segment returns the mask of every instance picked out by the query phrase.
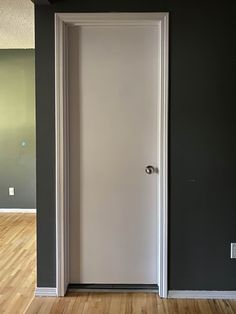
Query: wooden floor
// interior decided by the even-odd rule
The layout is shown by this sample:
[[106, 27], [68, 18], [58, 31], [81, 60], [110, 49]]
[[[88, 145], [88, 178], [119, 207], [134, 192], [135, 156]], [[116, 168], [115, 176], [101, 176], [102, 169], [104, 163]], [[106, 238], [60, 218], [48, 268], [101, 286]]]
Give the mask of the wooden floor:
[[0, 314], [22, 314], [26, 312], [28, 314], [57, 314], [61, 313], [96, 314], [142, 314], [146, 313], [155, 314], [161, 313], [172, 314], [192, 314], [201, 313], [205, 314], [230, 313], [236, 313], [236, 301], [220, 300], [163, 300], [153, 293], [70, 293], [64, 298], [34, 298], [35, 282], [35, 214], [0, 214]]
[[164, 313], [171, 314], [192, 314], [201, 313], [205, 314], [230, 313], [236, 313], [236, 301], [217, 300], [176, 300], [172, 299], [164, 300], [160, 299], [156, 294], [150, 293], [76, 293], [72, 293], [64, 298], [35, 298], [27, 311], [27, 314], [31, 314], [35, 313], [46, 314], [70, 313], [77, 314], [132, 314], [130, 313], [139, 314], [149, 313], [152, 314]]
[[35, 258], [36, 254], [35, 243], [35, 214], [16, 214], [0, 213], [0, 313], [19, 314], [23, 313], [31, 301], [34, 295], [35, 285]]

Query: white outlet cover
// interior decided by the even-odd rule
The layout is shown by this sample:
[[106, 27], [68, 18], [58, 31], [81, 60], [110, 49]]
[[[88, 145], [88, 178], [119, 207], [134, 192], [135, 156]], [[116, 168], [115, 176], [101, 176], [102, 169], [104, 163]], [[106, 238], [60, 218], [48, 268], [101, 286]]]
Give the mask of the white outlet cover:
[[9, 194], [10, 196], [14, 196], [15, 195], [15, 191], [14, 187], [9, 187]]
[[231, 247], [230, 258], [232, 259], [236, 258], [236, 243], [231, 243]]

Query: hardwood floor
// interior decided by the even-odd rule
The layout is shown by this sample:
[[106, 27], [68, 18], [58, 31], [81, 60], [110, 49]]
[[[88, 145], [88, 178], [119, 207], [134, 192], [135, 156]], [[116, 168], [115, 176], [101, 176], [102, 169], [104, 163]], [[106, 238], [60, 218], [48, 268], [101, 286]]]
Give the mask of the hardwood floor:
[[36, 255], [35, 242], [35, 214], [4, 213], [0, 213], [0, 313], [21, 314], [24, 312], [34, 296], [35, 284], [35, 259]]
[[37, 313], [44, 314], [57, 314], [61, 313], [80, 314], [142, 314], [160, 314], [164, 313], [169, 314], [195, 314], [199, 313], [206, 314], [229, 313], [236, 313], [236, 301], [220, 300], [176, 300], [172, 299], [164, 300], [159, 298], [156, 294], [150, 293], [70, 293], [64, 298], [35, 298], [26, 312], [28, 314], [33, 314]]
[[35, 214], [5, 214], [0, 214], [0, 314], [58, 314], [62, 313], [93, 314], [145, 314], [159, 314], [164, 313], [169, 314], [194, 314], [201, 313], [206, 314], [229, 313], [236, 313], [236, 301], [222, 300], [176, 300], [170, 299], [166, 300], [160, 299], [155, 293], [70, 293], [64, 298], [34, 298], [35, 280]]

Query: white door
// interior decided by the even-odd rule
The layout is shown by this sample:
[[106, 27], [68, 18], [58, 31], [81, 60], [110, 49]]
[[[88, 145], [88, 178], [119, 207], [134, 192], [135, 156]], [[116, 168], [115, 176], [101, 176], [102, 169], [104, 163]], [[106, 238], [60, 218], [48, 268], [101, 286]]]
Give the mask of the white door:
[[157, 210], [158, 173], [146, 174], [145, 169], [148, 164], [158, 169], [158, 111], [159, 93], [158, 89], [159, 45], [158, 29], [154, 26], [74, 26], [69, 28], [69, 70], [68, 77], [69, 81], [70, 169], [70, 251], [69, 255], [70, 283], [119, 284], [157, 284], [158, 219]]

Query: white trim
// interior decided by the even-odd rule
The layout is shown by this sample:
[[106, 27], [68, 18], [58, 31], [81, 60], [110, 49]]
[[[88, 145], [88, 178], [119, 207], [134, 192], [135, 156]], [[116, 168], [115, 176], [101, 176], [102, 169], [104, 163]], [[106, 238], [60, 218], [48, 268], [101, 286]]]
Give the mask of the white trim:
[[58, 293], [58, 296], [64, 296], [66, 292], [68, 284], [68, 273], [69, 269], [68, 258], [68, 237], [69, 239], [68, 230], [68, 212], [67, 208], [69, 208], [68, 185], [68, 153], [67, 110], [67, 88], [66, 84], [67, 80], [66, 45], [66, 32], [67, 28], [63, 20], [56, 15], [55, 18], [55, 117], [56, 159], [56, 285]]
[[158, 237], [158, 275], [159, 295], [166, 298], [168, 293], [167, 280], [167, 249], [168, 241], [167, 234], [168, 212], [167, 208], [168, 176], [168, 71], [168, 13], [55, 13], [55, 127], [56, 149], [55, 153], [56, 159], [56, 285], [59, 297], [65, 295], [68, 284], [69, 263], [68, 262], [69, 233], [68, 212], [69, 204], [68, 155], [68, 125], [67, 121], [68, 113], [67, 90], [67, 52], [66, 48], [67, 30], [67, 25], [159, 25], [161, 38], [160, 43], [161, 54], [160, 59], [161, 64], [160, 69], [160, 143], [159, 155], [160, 165], [158, 180], [159, 180], [159, 211], [158, 228], [159, 232]]
[[236, 291], [219, 291], [205, 290], [207, 291], [201, 290], [170, 290], [168, 294], [168, 298], [172, 298], [189, 299], [236, 299]]
[[158, 272], [159, 278], [159, 293], [160, 297], [167, 298], [168, 290], [168, 62], [169, 58], [168, 51], [169, 27], [169, 15], [165, 14], [161, 20], [161, 25], [160, 29], [161, 33], [161, 63], [160, 61], [161, 69], [160, 79], [161, 81], [161, 98], [160, 102], [161, 106], [160, 121], [160, 147], [159, 151], [160, 155], [160, 165], [159, 174], [160, 178], [159, 191], [159, 216], [158, 223], [159, 237], [158, 249], [159, 268]]
[[147, 12], [149, 13], [55, 13], [55, 18], [61, 20], [63, 24], [78, 26], [89, 25], [147, 25], [155, 25], [160, 23], [164, 19], [169, 16], [167, 12], [157, 12], [153, 13]]
[[58, 296], [57, 292], [57, 288], [43, 287], [37, 287], [35, 290], [35, 297], [56, 297]]
[[36, 213], [36, 209], [20, 208], [0, 208], [0, 213]]

